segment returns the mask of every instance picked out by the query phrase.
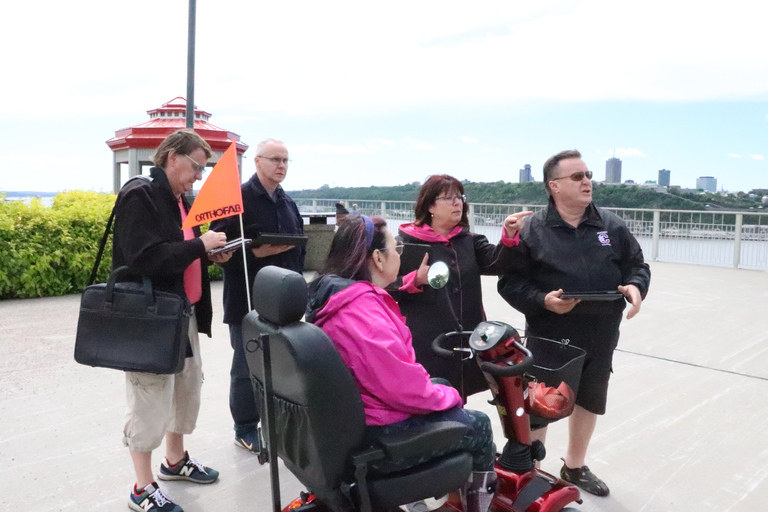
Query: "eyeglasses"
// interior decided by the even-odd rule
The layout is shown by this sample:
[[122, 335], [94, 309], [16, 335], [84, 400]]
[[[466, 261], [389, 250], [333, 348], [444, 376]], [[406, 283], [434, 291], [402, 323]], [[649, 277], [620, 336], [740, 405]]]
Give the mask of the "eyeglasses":
[[207, 171], [206, 167], [201, 165], [195, 160], [186, 154], [182, 156], [184, 156], [190, 160], [194, 165], [194, 169], [195, 173], [198, 173], [203, 174]]
[[462, 194], [463, 195], [447, 196], [440, 196], [436, 197], [436, 200], [440, 200], [445, 201], [450, 203], [454, 203], [457, 199], [458, 200], [463, 203], [467, 201], [466, 195]]
[[550, 181], [556, 181], [562, 179], [570, 178], [573, 181], [582, 181], [584, 177], [591, 180], [593, 175], [592, 171], [578, 171], [569, 175], [551, 179]]
[[[404, 245], [403, 243], [399, 243], [395, 246], [395, 250], [398, 255], [402, 255], [403, 251]], [[380, 251], [385, 251], [389, 249], [390, 248], [385, 247], [385, 248], [380, 249]]]
[[262, 158], [270, 161], [273, 165], [278, 165], [282, 163], [283, 165], [288, 166], [291, 161], [291, 159], [285, 158], [269, 157], [265, 157], [257, 154], [257, 158]]

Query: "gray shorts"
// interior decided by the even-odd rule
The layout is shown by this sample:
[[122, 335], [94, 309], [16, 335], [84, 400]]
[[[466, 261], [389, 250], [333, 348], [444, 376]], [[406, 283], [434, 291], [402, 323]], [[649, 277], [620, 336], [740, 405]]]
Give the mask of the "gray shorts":
[[193, 356], [186, 358], [183, 370], [176, 374], [167, 375], [133, 372], [126, 372], [126, 386], [127, 408], [123, 442], [131, 451], [150, 452], [159, 447], [166, 433], [191, 434], [195, 428], [201, 401], [202, 369], [196, 318], [193, 313], [189, 323], [189, 338]]

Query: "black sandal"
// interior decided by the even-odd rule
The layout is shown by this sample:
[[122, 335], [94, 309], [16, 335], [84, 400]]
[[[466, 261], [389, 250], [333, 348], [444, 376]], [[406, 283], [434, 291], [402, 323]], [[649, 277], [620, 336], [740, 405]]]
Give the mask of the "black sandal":
[[561, 478], [567, 482], [573, 484], [587, 492], [594, 495], [603, 497], [608, 495], [610, 491], [606, 484], [589, 470], [588, 466], [583, 466], [579, 468], [572, 469], [567, 467], [565, 462], [560, 472]]

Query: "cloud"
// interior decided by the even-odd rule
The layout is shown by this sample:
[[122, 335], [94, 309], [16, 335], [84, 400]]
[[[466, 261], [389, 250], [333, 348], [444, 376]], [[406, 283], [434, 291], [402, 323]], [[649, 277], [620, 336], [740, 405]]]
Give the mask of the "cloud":
[[[618, 158], [625, 157], [647, 157], [648, 155], [638, 149], [634, 148], [618, 148], [604, 152], [610, 156], [614, 155]], [[599, 150], [598, 153], [602, 153]]]
[[380, 149], [383, 147], [391, 147], [396, 145], [396, 142], [391, 140], [385, 139], [372, 139], [367, 142], [367, 147], [371, 149]]
[[432, 144], [422, 141], [406, 138], [404, 141], [409, 149], [420, 150], [433, 150], [436, 148]]
[[[196, 98], [200, 106], [215, 112], [252, 110], [302, 115], [402, 108], [433, 104], [503, 104], [532, 100], [555, 101], [673, 101], [736, 100], [768, 94], [768, 63], [760, 54], [766, 43], [761, 2], [735, 0], [725, 9], [690, 9], [686, 2], [648, 0], [640, 10], [630, 2], [548, 0], [527, 4], [498, 0], [478, 9], [452, 8], [437, 0], [414, 2], [394, 0], [384, 9], [362, 2], [274, 2], [269, 5], [238, 0], [237, 17], [209, 2], [199, 2], [196, 48]], [[15, 50], [0, 53], [0, 70], [23, 79], [4, 81], [4, 97], [15, 98], [2, 109], [5, 120], [69, 115], [72, 111], [82, 118], [141, 111], [184, 92], [186, 24], [182, 19], [149, 38], [130, 38], [147, 19], [176, 19], [176, 3], [134, 0], [129, 11], [114, 2], [79, 0], [78, 5], [92, 17], [71, 17], [67, 2], [44, 0], [38, 3], [11, 2], [6, 18], [13, 20], [0, 34], [0, 45]], [[138, 71], [115, 57], [115, 44], [96, 44], [92, 41], [130, 41], [132, 57], [138, 62], [152, 60], [160, 47], [169, 49], [164, 66], [147, 66]], [[560, 73], [569, 77], [568, 88], [551, 78], [551, 63], [565, 60]], [[264, 23], [255, 33], [250, 26], [253, 19], [291, 20], [292, 30], [287, 34], [281, 23]], [[243, 62], [243, 55], [257, 55], [257, 65]], [[653, 33], [677, 34], [676, 38], [648, 38]], [[583, 59], [562, 59], [565, 46], [569, 55], [589, 56]], [[262, 52], [263, 48], [280, 48], [274, 52]], [[716, 38], [710, 29], [718, 26]]]
[[728, 153], [728, 156], [734, 158], [741, 158], [741, 155], [737, 153]]
[[316, 145], [303, 145], [291, 146], [290, 149], [292, 153], [315, 153], [328, 154], [343, 155], [363, 153], [368, 153], [370, 149], [357, 145], [341, 145], [341, 146], [326, 144], [318, 144]]
[[211, 117], [210, 122], [215, 125], [221, 127], [240, 124], [258, 122], [262, 120], [261, 118], [256, 116], [242, 115], [227, 115], [215, 116], [215, 115]]
[[750, 157], [755, 160], [764, 160], [764, 155], [756, 154], [750, 154]]
[[467, 136], [462, 136], [461, 138], [463, 142], [470, 143], [477, 143], [478, 141], [477, 139], [471, 138]]

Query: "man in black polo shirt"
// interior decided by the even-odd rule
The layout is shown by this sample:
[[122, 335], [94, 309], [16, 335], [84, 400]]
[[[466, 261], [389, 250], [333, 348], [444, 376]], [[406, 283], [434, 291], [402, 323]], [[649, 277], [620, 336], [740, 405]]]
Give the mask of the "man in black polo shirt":
[[[303, 234], [303, 221], [296, 205], [285, 193], [279, 184], [285, 179], [289, 163], [288, 150], [282, 142], [274, 139], [267, 139], [258, 144], [255, 158], [256, 172], [247, 182], [242, 184], [244, 236], [253, 240], [261, 233]], [[251, 384], [242, 341], [241, 323], [248, 310], [247, 294], [242, 251], [235, 251], [230, 261], [223, 265], [224, 277], [224, 322], [229, 325], [231, 344], [234, 350], [231, 371], [230, 396], [230, 408], [234, 422], [235, 444], [257, 454], [261, 447], [258, 434], [259, 410]], [[305, 252], [304, 246], [280, 245], [262, 245], [246, 251], [248, 273], [247, 286], [252, 286], [257, 272], [265, 266], [274, 265], [299, 272], [303, 271]], [[229, 240], [240, 237], [240, 225], [238, 215], [215, 221], [211, 225], [212, 230], [225, 232]]]

